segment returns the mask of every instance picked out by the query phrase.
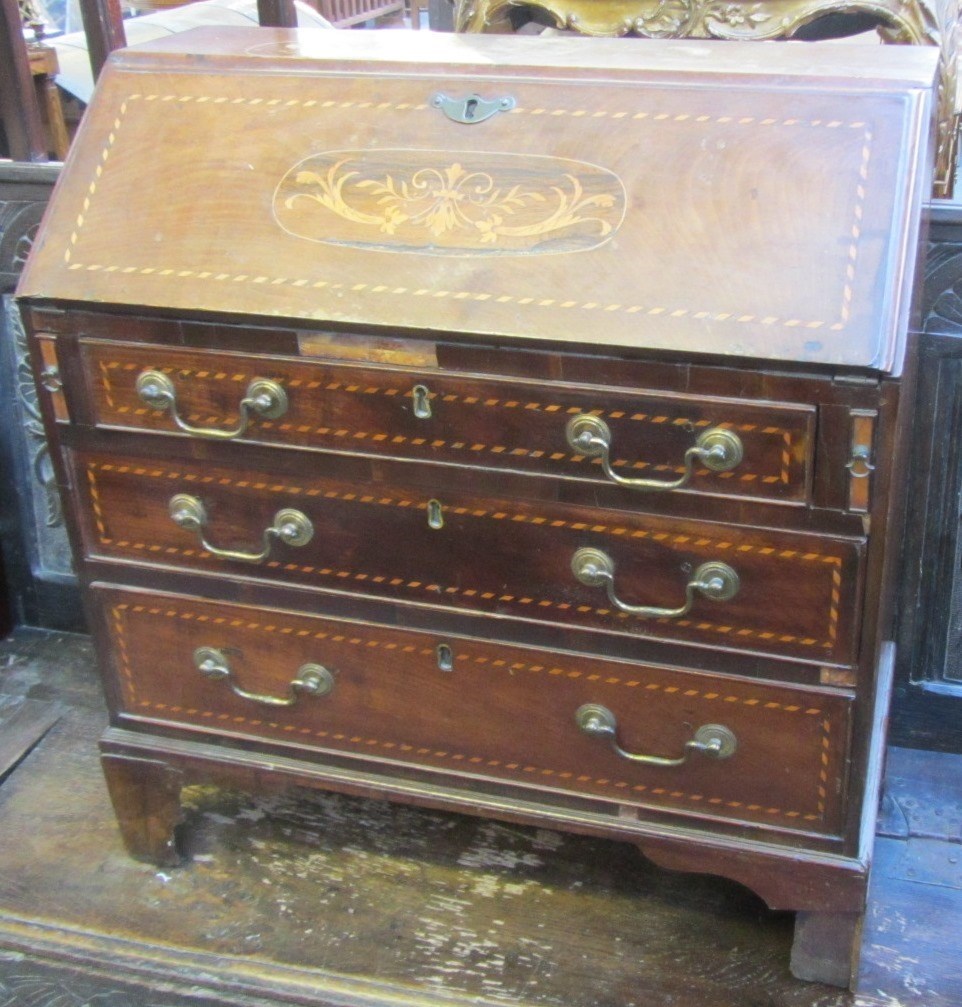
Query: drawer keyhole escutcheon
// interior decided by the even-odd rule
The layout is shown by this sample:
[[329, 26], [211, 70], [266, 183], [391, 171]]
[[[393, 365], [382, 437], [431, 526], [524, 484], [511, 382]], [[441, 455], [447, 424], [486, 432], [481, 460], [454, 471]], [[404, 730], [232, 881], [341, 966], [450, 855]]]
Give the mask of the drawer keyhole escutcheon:
[[248, 384], [245, 394], [238, 407], [239, 417], [238, 425], [230, 430], [194, 426], [186, 422], [181, 416], [178, 409], [176, 388], [169, 376], [157, 370], [146, 370], [139, 375], [136, 382], [136, 391], [141, 401], [150, 408], [159, 411], [169, 411], [177, 427], [194, 437], [216, 440], [229, 440], [241, 437], [248, 430], [252, 413], [267, 419], [275, 419], [285, 414], [289, 406], [288, 394], [279, 383], [267, 378], [255, 378]]
[[442, 643], [437, 645], [436, 650], [436, 656], [438, 668], [443, 672], [451, 672], [453, 669], [453, 653], [451, 648], [448, 644]]
[[652, 491], [674, 490], [686, 486], [692, 477], [695, 465], [699, 463], [714, 472], [730, 471], [740, 464], [744, 456], [743, 443], [736, 433], [722, 427], [715, 427], [701, 433], [694, 444], [686, 450], [683, 460], [684, 471], [676, 480], [664, 480], [624, 477], [614, 470], [611, 463], [611, 430], [600, 417], [588, 414], [579, 414], [570, 419], [566, 428], [567, 443], [574, 451], [588, 458], [599, 458], [605, 475], [613, 482], [632, 489]]
[[418, 384], [412, 389], [413, 411], [415, 417], [421, 419], [430, 419], [433, 415], [429, 389], [424, 384]]
[[204, 549], [217, 558], [253, 563], [260, 563], [269, 557], [275, 539], [291, 547], [302, 547], [312, 540], [314, 533], [313, 524], [307, 516], [298, 510], [284, 508], [276, 512], [272, 523], [262, 534], [262, 548], [258, 551], [243, 551], [224, 549], [211, 544], [206, 538], [204, 530], [208, 521], [206, 509], [200, 498], [187, 494], [176, 494], [169, 501], [168, 509], [170, 518], [178, 527], [191, 532], [196, 532]]
[[587, 587], [604, 587], [611, 603], [622, 612], [642, 617], [675, 618], [685, 616], [691, 609], [697, 593], [715, 601], [728, 601], [737, 594], [740, 584], [738, 575], [734, 569], [721, 561], [709, 561], [698, 566], [685, 587], [685, 603], [677, 608], [668, 608], [632, 605], [622, 601], [616, 596], [614, 584], [615, 565], [611, 557], [601, 550], [583, 546], [572, 555], [571, 568], [576, 579]]
[[301, 693], [320, 697], [330, 693], [334, 685], [334, 676], [328, 669], [318, 664], [310, 663], [302, 665], [289, 685], [288, 695], [281, 697], [247, 691], [236, 682], [227, 657], [222, 650], [205, 645], [194, 650], [193, 660], [198, 671], [208, 679], [225, 681], [233, 692], [241, 698], [263, 705], [278, 707], [289, 707], [295, 705]]
[[627, 752], [620, 744], [617, 737], [617, 721], [611, 710], [599, 704], [585, 704], [576, 711], [575, 720], [580, 730], [592, 737], [607, 738], [613, 750], [621, 757], [634, 762], [663, 767], [676, 767], [685, 764], [694, 751], [722, 761], [731, 757], [737, 749], [736, 735], [724, 725], [710, 724], [700, 726], [685, 744], [684, 754], [675, 758]]
[[427, 516], [428, 524], [431, 529], [438, 530], [442, 529], [444, 525], [443, 513], [441, 503], [436, 499], [430, 499], [427, 504]]

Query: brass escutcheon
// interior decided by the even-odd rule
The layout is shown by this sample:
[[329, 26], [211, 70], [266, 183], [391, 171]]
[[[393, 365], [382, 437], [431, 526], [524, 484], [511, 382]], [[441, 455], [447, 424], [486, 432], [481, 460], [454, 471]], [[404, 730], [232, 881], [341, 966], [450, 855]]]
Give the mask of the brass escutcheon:
[[52, 392], [59, 392], [63, 387], [62, 380], [57, 365], [49, 365], [42, 370], [39, 375], [39, 382], [45, 390]]
[[430, 499], [426, 505], [428, 526], [434, 530], [439, 530], [443, 528], [444, 524], [443, 512], [441, 503], [436, 499]]
[[499, 112], [509, 111], [515, 107], [516, 102], [514, 98], [509, 96], [487, 100], [482, 98], [477, 94], [472, 94], [464, 98], [450, 98], [440, 92], [432, 97], [431, 104], [442, 111], [448, 118], [457, 123], [469, 125], [483, 122]]
[[441, 643], [436, 646], [436, 657], [439, 670], [445, 672], [449, 672], [453, 670], [453, 653], [449, 644]]
[[420, 384], [412, 388], [413, 409], [413, 413], [416, 418], [423, 419], [430, 419], [433, 415], [430, 392], [426, 385]]
[[862, 479], [869, 477], [875, 469], [875, 465], [871, 461], [871, 449], [870, 445], [860, 444], [854, 447], [849, 460], [845, 465], [852, 477]]

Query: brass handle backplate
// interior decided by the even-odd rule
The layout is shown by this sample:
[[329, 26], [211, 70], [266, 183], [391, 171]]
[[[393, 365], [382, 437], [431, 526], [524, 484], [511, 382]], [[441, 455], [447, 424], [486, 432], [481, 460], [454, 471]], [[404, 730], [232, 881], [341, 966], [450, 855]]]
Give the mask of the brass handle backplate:
[[277, 511], [271, 526], [264, 530], [262, 537], [262, 548], [257, 551], [239, 551], [220, 548], [207, 541], [204, 530], [208, 520], [206, 509], [200, 499], [188, 494], [176, 494], [169, 500], [169, 516], [178, 527], [198, 534], [201, 543], [205, 550], [218, 558], [259, 564], [269, 556], [274, 540], [278, 540], [291, 547], [300, 547], [310, 543], [314, 534], [313, 524], [307, 516], [298, 510], [284, 508]]
[[242, 688], [232, 677], [233, 673], [226, 655], [222, 650], [202, 645], [194, 651], [193, 657], [196, 668], [202, 675], [213, 680], [224, 680], [235, 694], [243, 699], [264, 705], [276, 707], [290, 707], [296, 703], [301, 693], [316, 696], [324, 696], [332, 690], [334, 685], [334, 676], [330, 671], [321, 665], [309, 663], [300, 667], [295, 678], [290, 682], [288, 695], [281, 697], [250, 692]]
[[676, 767], [686, 763], [693, 752], [697, 752], [719, 760], [730, 758], [738, 748], [735, 734], [724, 725], [712, 724], [702, 725], [694, 732], [694, 736], [685, 743], [683, 755], [676, 757], [669, 757], [632, 753], [622, 748], [617, 737], [617, 722], [614, 714], [606, 707], [596, 704], [585, 704], [576, 711], [575, 720], [580, 730], [593, 737], [606, 738], [615, 752], [621, 757], [631, 761], [661, 767]]
[[252, 413], [267, 419], [275, 419], [285, 414], [289, 404], [288, 397], [283, 387], [275, 381], [265, 378], [255, 378], [248, 384], [245, 394], [238, 407], [239, 417], [238, 425], [230, 430], [194, 426], [186, 422], [179, 413], [175, 385], [168, 375], [156, 370], [146, 370], [139, 375], [136, 382], [137, 395], [149, 408], [160, 411], [169, 410], [177, 427], [194, 437], [217, 440], [227, 440], [239, 438], [247, 431]]
[[676, 618], [686, 615], [691, 609], [697, 593], [715, 601], [725, 601], [735, 597], [741, 583], [735, 570], [723, 562], [711, 561], [701, 564], [685, 586], [685, 603], [679, 607], [671, 608], [631, 605], [620, 600], [616, 595], [614, 585], [615, 564], [611, 557], [601, 550], [584, 546], [575, 552], [571, 561], [572, 572], [579, 582], [590, 587], [604, 587], [611, 603], [622, 612], [643, 617]]
[[683, 460], [684, 472], [675, 480], [664, 480], [624, 477], [613, 469], [610, 456], [612, 436], [609, 426], [599, 417], [588, 414], [579, 414], [570, 419], [566, 428], [566, 435], [569, 446], [584, 457], [600, 459], [602, 469], [608, 478], [619, 485], [638, 490], [665, 491], [681, 488], [688, 484], [694, 472], [696, 462], [715, 472], [730, 471], [740, 464], [744, 455], [743, 445], [739, 436], [727, 428], [715, 427], [701, 433], [694, 444], [686, 450]]

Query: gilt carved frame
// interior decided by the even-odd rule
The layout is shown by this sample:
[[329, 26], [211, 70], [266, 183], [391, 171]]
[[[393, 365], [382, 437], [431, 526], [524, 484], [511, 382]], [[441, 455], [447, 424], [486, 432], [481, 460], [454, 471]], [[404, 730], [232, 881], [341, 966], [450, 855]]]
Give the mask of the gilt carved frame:
[[769, 40], [794, 38], [802, 28], [831, 15], [863, 15], [873, 20], [884, 43], [930, 45], [939, 47], [938, 129], [934, 197], [952, 196], [959, 122], [957, 64], [959, 25], [959, 0], [456, 0], [455, 28], [460, 32], [512, 32], [512, 12], [524, 8], [544, 11], [557, 28], [592, 36], [616, 37], [630, 35], [651, 39], [678, 39]]

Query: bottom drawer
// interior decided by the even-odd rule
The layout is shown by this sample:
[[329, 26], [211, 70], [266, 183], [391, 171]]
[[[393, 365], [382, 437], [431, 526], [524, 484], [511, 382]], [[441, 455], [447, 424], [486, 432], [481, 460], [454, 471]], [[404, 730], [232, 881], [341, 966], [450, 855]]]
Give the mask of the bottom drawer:
[[[554, 791], [626, 805], [830, 835], [839, 832], [851, 700], [838, 694], [478, 640], [180, 597], [96, 586], [118, 681], [119, 714], [126, 718], [173, 724], [212, 733], [295, 744], [316, 762], [324, 751], [380, 763], [387, 772], [396, 764], [485, 781], [537, 789], [546, 801]], [[641, 754], [677, 764], [654, 764], [627, 757]]]

